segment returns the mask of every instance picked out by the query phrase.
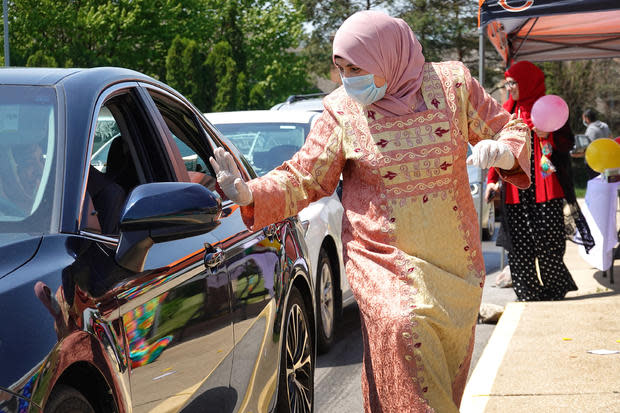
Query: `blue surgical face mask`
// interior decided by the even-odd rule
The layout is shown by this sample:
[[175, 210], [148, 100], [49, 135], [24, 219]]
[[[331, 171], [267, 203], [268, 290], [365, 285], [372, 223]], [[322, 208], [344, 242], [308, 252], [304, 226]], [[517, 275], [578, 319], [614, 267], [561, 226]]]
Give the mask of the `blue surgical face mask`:
[[374, 80], [374, 74], [368, 74], [368, 75], [349, 77], [341, 77], [346, 93], [352, 98], [361, 104], [367, 106], [383, 98], [387, 88], [387, 82], [380, 88], [375, 85]]

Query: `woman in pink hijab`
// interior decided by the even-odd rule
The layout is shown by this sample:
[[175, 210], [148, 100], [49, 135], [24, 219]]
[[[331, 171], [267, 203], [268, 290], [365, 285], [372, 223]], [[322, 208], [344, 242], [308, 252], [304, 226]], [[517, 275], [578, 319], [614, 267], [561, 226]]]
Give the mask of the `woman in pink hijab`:
[[[263, 177], [243, 182], [231, 159], [217, 149], [212, 163], [222, 190], [240, 206], [246, 224], [254, 230], [294, 214], [314, 200], [332, 194], [343, 174], [343, 238], [346, 254], [346, 275], [361, 312], [364, 347], [362, 383], [366, 412], [457, 412], [469, 369], [474, 340], [474, 333], [485, 275], [477, 217], [470, 193], [466, 162], [485, 167], [495, 167], [504, 179], [523, 189], [529, 185], [529, 128], [521, 120], [515, 119], [484, 91], [461, 62], [426, 63], [419, 43], [405, 21], [375, 11], [357, 12], [345, 21], [335, 35], [332, 55], [344, 84], [324, 99], [324, 112], [310, 132], [303, 147], [289, 160]], [[467, 144], [475, 145], [470, 159], [466, 159]]]

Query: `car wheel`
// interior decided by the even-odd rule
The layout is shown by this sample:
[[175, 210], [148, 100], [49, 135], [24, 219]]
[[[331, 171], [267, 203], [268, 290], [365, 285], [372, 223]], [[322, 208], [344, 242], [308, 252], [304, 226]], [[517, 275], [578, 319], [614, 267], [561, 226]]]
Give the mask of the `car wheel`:
[[493, 203], [490, 203], [488, 207], [489, 209], [486, 227], [483, 230], [483, 240], [487, 240], [487, 241], [492, 239], [495, 233], [495, 211]]
[[331, 263], [328, 255], [325, 249], [321, 248], [319, 255], [317, 270], [316, 287], [316, 292], [317, 308], [319, 315], [317, 322], [317, 345], [319, 353], [326, 353], [330, 349], [334, 342], [335, 320], [335, 299], [334, 278]]
[[68, 412], [73, 413], [95, 413], [95, 411], [87, 399], [77, 390], [72, 387], [64, 385], [58, 385], [53, 390], [44, 409], [44, 413], [64, 413]]
[[313, 341], [309, 324], [309, 320], [301, 294], [294, 286], [290, 291], [285, 317], [283, 344], [281, 355], [277, 413], [293, 413], [312, 412], [314, 400], [314, 366]]

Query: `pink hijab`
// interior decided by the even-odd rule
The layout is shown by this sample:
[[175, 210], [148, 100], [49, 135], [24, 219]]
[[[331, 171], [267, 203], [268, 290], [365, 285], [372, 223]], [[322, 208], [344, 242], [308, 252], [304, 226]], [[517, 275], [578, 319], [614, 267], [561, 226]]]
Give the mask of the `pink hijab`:
[[375, 11], [362, 11], [354, 14], [344, 21], [336, 33], [333, 43], [333, 52], [332, 59], [336, 56], [344, 58], [368, 72], [386, 78], [387, 88], [384, 98], [369, 106], [386, 116], [400, 116], [425, 109], [422, 97], [419, 92], [422, 81], [422, 69], [425, 62], [421, 45], [410, 28], [404, 20], [391, 17], [384, 13]]

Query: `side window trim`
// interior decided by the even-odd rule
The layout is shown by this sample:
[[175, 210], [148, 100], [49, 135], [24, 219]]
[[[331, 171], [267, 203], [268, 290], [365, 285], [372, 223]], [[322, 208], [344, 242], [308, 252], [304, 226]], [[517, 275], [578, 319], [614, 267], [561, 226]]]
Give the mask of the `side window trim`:
[[[232, 144], [227, 142], [226, 138], [221, 134], [218, 129], [211, 124], [203, 115], [198, 117], [201, 126], [205, 133], [210, 139], [213, 147], [225, 147], [231, 152], [235, 153], [237, 158], [241, 159], [242, 155], [234, 146], [231, 147]], [[257, 177], [253, 170], [249, 169], [247, 165], [244, 165], [242, 160], [241, 164], [237, 163], [238, 168], [239, 167], [242, 174], [245, 175], [246, 180], [252, 179]]]
[[[232, 146], [227, 142], [226, 138], [222, 136], [216, 128], [209, 124], [207, 119], [185, 99], [155, 85], [144, 83], [140, 83], [142, 90], [147, 96], [157, 114], [156, 117], [161, 124], [165, 132], [161, 135], [167, 139], [166, 146], [169, 150], [170, 162], [174, 163], [175, 171], [181, 171], [176, 174], [179, 179], [183, 178], [187, 182], [191, 181], [181, 154], [168, 126], [159, 109], [149, 92], [151, 91], [164, 97], [181, 106], [194, 116], [193, 118], [208, 147], [207, 149], [211, 155], [216, 147], [223, 147], [234, 154], [236, 158], [239, 158], [239, 153], [236, 147]], [[243, 163], [238, 159], [235, 160], [241, 172], [247, 180], [255, 177], [250, 174]], [[227, 199], [223, 199], [223, 205], [227, 205], [233, 202]], [[210, 169], [210, 164], [206, 166]]]
[[186, 169], [179, 151], [162, 116], [147, 89], [153, 90], [157, 92], [165, 95], [178, 101], [175, 96], [168, 93], [164, 90], [145, 83], [140, 83], [139, 91], [141, 99], [148, 105], [148, 109], [155, 121], [157, 130], [163, 142], [168, 160], [175, 174], [178, 181], [186, 182], [190, 182], [189, 174]]
[[[231, 149], [226, 140], [213, 125], [211, 125], [201, 112], [197, 111], [191, 104], [183, 98], [150, 84], [140, 83], [143, 88], [152, 90], [176, 102], [184, 107], [192, 113], [196, 122], [203, 134], [209, 147], [211, 154], [216, 147], [224, 147], [235, 154], [238, 158], [239, 154], [238, 151]], [[168, 133], [168, 128], [155, 103], [148, 92], [146, 92], [154, 107], [158, 114], [157, 116], [165, 127], [166, 133], [166, 138], [169, 140], [168, 145], [172, 141], [173, 153], [177, 153], [177, 146], [174, 142], [174, 138]], [[257, 177], [249, 173], [244, 164], [237, 164], [246, 179], [251, 179]], [[184, 171], [183, 176], [187, 173], [185, 166], [182, 162], [178, 162], [180, 169]]]
[[[82, 220], [84, 211], [88, 179], [89, 175], [90, 161], [94, 144], [98, 115], [101, 111], [102, 107], [106, 101], [119, 94], [126, 93], [132, 89], [138, 89], [138, 82], [124, 82], [110, 87], [100, 94], [97, 100], [91, 115], [90, 125], [88, 139], [88, 147], [82, 168], [83, 172], [82, 174], [83, 180], [81, 190], [80, 204], [78, 217], [77, 228], [80, 233], [89, 233], [91, 232], [80, 230], [82, 224]], [[92, 235], [100, 235], [94, 233]]]

